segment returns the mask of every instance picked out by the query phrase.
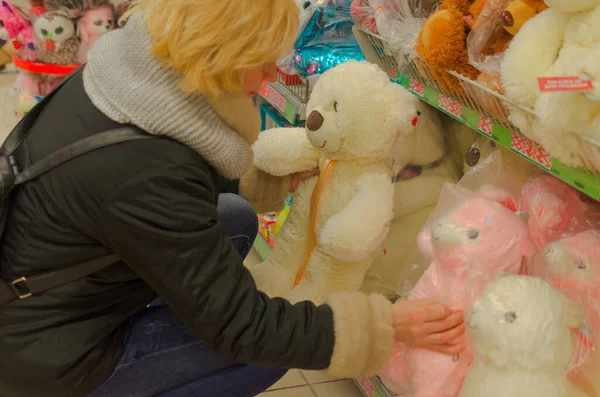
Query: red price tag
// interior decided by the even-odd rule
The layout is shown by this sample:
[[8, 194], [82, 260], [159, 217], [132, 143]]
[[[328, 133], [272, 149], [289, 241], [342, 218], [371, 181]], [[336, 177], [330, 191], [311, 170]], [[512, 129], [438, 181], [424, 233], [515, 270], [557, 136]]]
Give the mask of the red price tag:
[[538, 78], [539, 87], [542, 92], [554, 92], [577, 91], [589, 91], [593, 90], [593, 86], [592, 81], [588, 80], [583, 80], [578, 77], [550, 77], [548, 78]]

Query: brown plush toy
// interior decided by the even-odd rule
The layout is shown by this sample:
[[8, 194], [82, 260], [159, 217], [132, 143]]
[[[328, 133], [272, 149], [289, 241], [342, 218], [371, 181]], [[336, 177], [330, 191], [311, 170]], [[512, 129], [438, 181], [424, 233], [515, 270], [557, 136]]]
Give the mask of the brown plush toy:
[[[464, 95], [465, 92], [459, 80], [445, 71], [454, 71], [472, 80], [478, 80], [481, 74], [479, 70], [469, 63], [469, 54], [465, 44], [472, 28], [475, 35], [478, 29], [487, 27], [487, 21], [477, 22], [486, 7], [506, 7], [501, 16], [502, 24], [504, 28], [496, 32], [491, 42], [487, 43], [481, 50], [482, 56], [490, 56], [505, 51], [513, 37], [527, 21], [540, 12], [548, 8], [543, 0], [515, 0], [506, 5], [507, 0], [441, 0], [440, 9], [428, 18], [421, 31], [415, 47], [420, 59], [416, 62], [422, 75], [436, 80], [442, 89], [458, 96]], [[501, 93], [502, 89], [496, 76], [485, 75], [481, 82], [488, 82], [487, 87]]]
[[[479, 74], [478, 70], [469, 64], [469, 59], [467, 49], [465, 45], [467, 35], [473, 22], [480, 14], [488, 0], [442, 0], [439, 11], [431, 15], [424, 24], [416, 44], [415, 48], [420, 57], [420, 61], [424, 63], [434, 79], [438, 82], [441, 88], [456, 95], [460, 95], [464, 93], [458, 79], [445, 71], [454, 71], [468, 78], [475, 80]], [[428, 77], [426, 72], [421, 68], [421, 73]]]
[[511, 2], [502, 14], [502, 23], [507, 32], [513, 36], [517, 34], [521, 28], [527, 21], [535, 16], [539, 13], [549, 8], [543, 0], [516, 0]]

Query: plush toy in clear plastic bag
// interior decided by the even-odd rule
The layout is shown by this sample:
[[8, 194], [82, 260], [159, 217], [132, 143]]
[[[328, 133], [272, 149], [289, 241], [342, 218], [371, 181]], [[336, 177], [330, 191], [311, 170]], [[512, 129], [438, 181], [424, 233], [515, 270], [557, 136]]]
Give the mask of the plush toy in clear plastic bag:
[[466, 369], [466, 376], [458, 397], [592, 397], [568, 379], [569, 365], [576, 354], [572, 329], [580, 328], [585, 316], [581, 307], [547, 282], [537, 277], [499, 273], [475, 298], [473, 304], [465, 314], [467, 329], [467, 338], [475, 359]]
[[[446, 184], [437, 208], [429, 222], [418, 237], [418, 245], [423, 255], [432, 260], [430, 265], [412, 291], [409, 299], [439, 297], [455, 311], [461, 311], [468, 307], [470, 294], [475, 294], [492, 281], [494, 275], [501, 271], [517, 274], [523, 270], [523, 259], [532, 255], [532, 246], [522, 214], [518, 210], [518, 200], [505, 190], [492, 186], [484, 186], [479, 193], [475, 193], [455, 185]], [[472, 355], [467, 351], [453, 357], [422, 349], [410, 348], [397, 342], [394, 354], [381, 374], [384, 383], [393, 391], [408, 397], [456, 397], [460, 390], [464, 375], [472, 360]], [[477, 276], [478, 283], [471, 282]]]
[[548, 244], [570, 235], [593, 228], [600, 228], [600, 221], [594, 211], [593, 205], [587, 203], [582, 200], [579, 192], [558, 179], [544, 173], [540, 173], [531, 177], [524, 185], [522, 189], [522, 210], [528, 214], [528, 226], [531, 237], [537, 249], [541, 249]]
[[539, 251], [532, 259], [528, 268], [530, 275], [542, 278], [561, 291], [569, 298], [578, 304], [583, 308], [585, 317], [581, 327], [572, 329], [576, 340], [575, 347], [575, 352], [569, 367], [570, 377], [575, 384], [588, 391], [589, 396], [597, 396], [600, 392], [600, 379], [597, 375], [600, 371], [600, 357], [598, 353], [600, 333], [600, 293], [598, 287], [600, 283], [600, 232], [596, 229], [588, 229], [550, 242]]
[[386, 40], [388, 48], [394, 56], [400, 57], [405, 54], [411, 59], [417, 56], [414, 47], [422, 27], [426, 19], [434, 10], [437, 2], [429, 0], [354, 0], [351, 9], [353, 20], [366, 30], [380, 35]]

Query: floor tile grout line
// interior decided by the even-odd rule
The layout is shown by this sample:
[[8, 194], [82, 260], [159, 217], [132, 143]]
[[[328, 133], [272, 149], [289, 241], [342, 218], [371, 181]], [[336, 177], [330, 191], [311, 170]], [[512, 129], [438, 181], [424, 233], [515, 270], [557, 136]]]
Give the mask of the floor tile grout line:
[[309, 388], [309, 389], [312, 393], [314, 397], [319, 397], [319, 396], [315, 389], [314, 390], [312, 383], [311, 385], [307, 378], [303, 372], [304, 371], [299, 371], [302, 377], [306, 382]]

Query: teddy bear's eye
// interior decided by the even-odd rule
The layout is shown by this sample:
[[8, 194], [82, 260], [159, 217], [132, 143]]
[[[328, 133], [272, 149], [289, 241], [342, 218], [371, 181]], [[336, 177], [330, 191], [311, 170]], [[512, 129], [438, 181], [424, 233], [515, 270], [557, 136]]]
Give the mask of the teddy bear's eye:
[[516, 312], [510, 311], [512, 312], [507, 312], [504, 317], [506, 322], [510, 324], [514, 323], [517, 319], [517, 315]]
[[468, 238], [472, 240], [476, 240], [479, 236], [480, 235], [479, 231], [475, 230], [470, 230], [467, 232]]
[[492, 148], [496, 148], [497, 146], [496, 142], [494, 141], [489, 141], [491, 142], [491, 146]]
[[338, 109], [338, 103], [336, 100], [334, 103], [334, 109], [337, 113]]
[[95, 20], [94, 23], [94, 25], [98, 26], [102, 25], [102, 21], [100, 20]]
[[305, 1], [304, 5], [303, 3], [303, 7], [305, 10], [308, 9], [311, 5], [311, 1]]
[[62, 34], [64, 32], [64, 28], [62, 27], [58, 27], [55, 29], [55, 33], [58, 35]]
[[587, 265], [584, 260], [579, 260], [577, 264], [577, 268], [581, 270], [583, 270], [587, 269]]
[[48, 35], [48, 31], [46, 29], [42, 29], [41, 32], [41, 33], [43, 36], [47, 36]]

